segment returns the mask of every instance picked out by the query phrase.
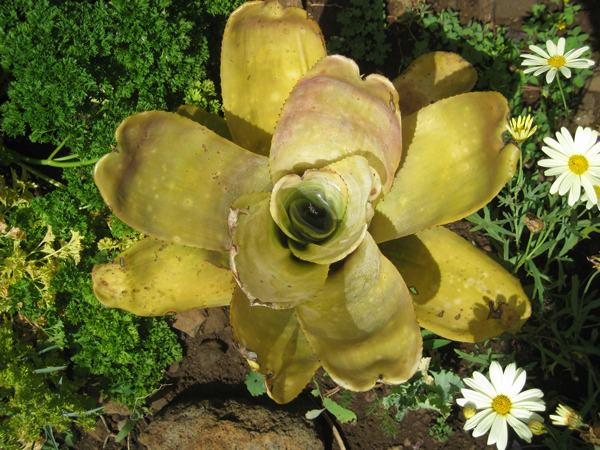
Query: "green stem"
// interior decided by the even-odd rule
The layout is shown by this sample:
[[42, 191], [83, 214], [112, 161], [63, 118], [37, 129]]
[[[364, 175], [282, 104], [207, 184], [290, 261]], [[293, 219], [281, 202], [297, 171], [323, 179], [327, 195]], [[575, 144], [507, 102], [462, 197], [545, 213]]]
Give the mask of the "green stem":
[[561, 83], [559, 74], [557, 73], [556, 77], [557, 81], [559, 87], [565, 110], [565, 116], [567, 119], [571, 116], [570, 115], [569, 109], [567, 105], [566, 100], [562, 86], [562, 83]]
[[46, 159], [49, 161], [51, 161], [56, 154], [60, 151], [64, 145], [65, 145], [66, 141], [71, 137], [69, 136], [63, 140], [59, 146], [57, 146], [50, 156]]
[[31, 164], [41, 165], [55, 167], [63, 168], [74, 167], [80, 167], [88, 165], [94, 164], [101, 158], [99, 157], [95, 158], [91, 160], [74, 162], [66, 162], [56, 161], [49, 159], [40, 159], [32, 158], [20, 155], [13, 151], [6, 149], [8, 152], [12, 160], [17, 163], [25, 162]]
[[66, 185], [63, 184], [49, 177], [21, 162], [16, 162], [23, 168], [21, 169], [26, 170], [56, 187], [61, 188], [66, 188]]

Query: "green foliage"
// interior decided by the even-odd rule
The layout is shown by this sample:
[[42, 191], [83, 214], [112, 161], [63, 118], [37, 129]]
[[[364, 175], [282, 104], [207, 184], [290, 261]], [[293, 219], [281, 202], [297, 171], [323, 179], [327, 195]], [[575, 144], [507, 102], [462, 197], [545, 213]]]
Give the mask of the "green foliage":
[[[152, 109], [173, 110], [180, 104], [185, 92], [206, 78], [211, 38], [219, 42], [226, 17], [242, 1], [238, 0], [223, 0], [214, 2], [194, 1], [185, 5], [169, 0], [125, 0], [80, 2], [71, 0], [8, 0], [0, 5], [0, 64], [10, 76], [5, 80], [8, 99], [0, 107], [2, 130], [11, 138], [27, 137], [32, 143], [60, 145], [66, 142], [65, 149], [85, 160], [92, 160], [108, 152], [114, 144], [114, 132], [122, 119], [134, 113]], [[91, 180], [91, 165], [83, 168], [66, 168], [63, 174], [70, 194], [94, 212], [105, 208]], [[47, 158], [45, 147], [36, 145], [33, 150], [38, 162]], [[18, 149], [12, 149], [8, 160], [18, 158]], [[6, 161], [6, 149], [2, 146], [0, 160]]]
[[[460, 23], [458, 12], [450, 10], [435, 13], [428, 4], [420, 4], [418, 10], [413, 12], [412, 18], [415, 38], [412, 54], [414, 59], [425, 53], [441, 50], [457, 53], [474, 66], [478, 74], [477, 90], [492, 90], [500, 92], [510, 98], [518, 82], [518, 75], [514, 74], [509, 68], [517, 62], [520, 53], [517, 45], [509, 38], [505, 36], [506, 29], [499, 27], [491, 28], [489, 24], [482, 24], [473, 20], [464, 26]], [[411, 59], [407, 59], [406, 66], [410, 63]]]
[[382, 406], [388, 410], [393, 407], [397, 410], [395, 416], [396, 420], [401, 421], [409, 410], [416, 410], [422, 408], [438, 411], [444, 419], [450, 414], [454, 393], [458, 393], [464, 385], [460, 378], [454, 373], [442, 369], [439, 371], [425, 371], [420, 372], [407, 383], [393, 387], [391, 393], [382, 399]]
[[65, 264], [54, 281], [60, 294], [71, 298], [64, 311], [65, 316], [72, 324], [68, 334], [70, 347], [74, 353], [72, 360], [81, 376], [95, 375], [99, 377], [100, 387], [106, 395], [131, 407], [136, 403], [136, 399], [145, 397], [153, 391], [168, 365], [182, 358], [181, 349], [173, 332], [164, 318], [142, 318], [123, 311], [105, 308], [98, 302], [93, 293], [88, 275], [80, 270], [72, 264]]
[[444, 442], [452, 436], [453, 432], [452, 426], [445, 421], [447, 420], [443, 417], [438, 417], [435, 423], [430, 427], [429, 432], [430, 435], [440, 442]]
[[76, 393], [82, 384], [82, 380], [73, 381], [67, 376], [66, 369], [68, 362], [61, 356], [57, 346], [48, 341], [40, 339], [27, 343], [12, 328], [17, 328], [9, 314], [0, 314], [0, 415], [3, 419], [0, 423], [0, 443], [5, 450], [20, 449], [22, 444], [39, 441], [42, 428], [49, 424], [58, 431], [64, 430], [73, 421], [90, 430], [95, 424], [94, 412], [95, 400]]
[[322, 403], [323, 407], [322, 409], [309, 410], [305, 415], [308, 420], [313, 420], [326, 410], [337, 418], [336, 419], [343, 423], [350, 423], [355, 422], [357, 418], [355, 413], [337, 403], [329, 397], [323, 396], [317, 382], [313, 377], [313, 381], [316, 386], [316, 389], [312, 390], [311, 394], [316, 397], [319, 397]]
[[[2, 254], [2, 282], [0, 288], [2, 310], [20, 314], [42, 324], [70, 355], [74, 375], [79, 381], [95, 377], [104, 396], [119, 400], [131, 406], [151, 392], [169, 364], [181, 358], [181, 350], [166, 320], [141, 318], [101, 306], [93, 295], [89, 274], [94, 264], [104, 263], [141, 237], [117, 219], [111, 218], [93, 182], [91, 162], [114, 147], [114, 132], [125, 116], [149, 109], [175, 110], [186, 94], [213, 113], [219, 112], [214, 85], [206, 78], [209, 58], [219, 44], [226, 17], [242, 0], [194, 1], [183, 4], [169, 0], [125, 0], [79, 2], [68, 0], [10, 0], [0, 5], [0, 54], [2, 69], [0, 81], [5, 100], [0, 107], [2, 131], [7, 144], [0, 142], [0, 164], [17, 163], [58, 188], [34, 198], [31, 192], [35, 187], [23, 172], [22, 177], [13, 176], [13, 187], [9, 189], [3, 178], [0, 187], [0, 250]], [[51, 179], [57, 172], [37, 171], [29, 167], [34, 164], [61, 167], [61, 183]], [[55, 147], [49, 156], [46, 143]]]
[[222, 106], [217, 94], [214, 82], [210, 80], [205, 80], [201, 81], [194, 81], [186, 91], [184, 101], [185, 103], [197, 106], [204, 110], [216, 115], [219, 115], [222, 111]]
[[372, 1], [368, 0], [350, 0], [350, 7], [341, 9], [337, 16], [337, 20], [341, 27], [339, 36], [332, 36], [327, 45], [330, 53], [343, 53], [358, 61], [371, 61], [379, 65], [383, 64], [391, 49], [391, 45], [386, 40], [385, 3], [381, 0]]
[[265, 377], [258, 373], [253, 370], [250, 370], [245, 381], [246, 387], [247, 385], [248, 390], [252, 396], [258, 396], [263, 394], [267, 392], [265, 385]]

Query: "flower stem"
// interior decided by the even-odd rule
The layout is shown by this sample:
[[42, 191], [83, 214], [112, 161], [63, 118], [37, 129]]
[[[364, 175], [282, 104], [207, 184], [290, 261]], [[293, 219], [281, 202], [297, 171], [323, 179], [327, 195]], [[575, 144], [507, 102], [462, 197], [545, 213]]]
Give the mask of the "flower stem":
[[570, 116], [570, 112], [566, 102], [566, 100], [560, 79], [560, 76], [557, 74], [556, 78], [559, 88], [563, 102], [563, 103], [565, 110], [565, 117], [568, 119]]

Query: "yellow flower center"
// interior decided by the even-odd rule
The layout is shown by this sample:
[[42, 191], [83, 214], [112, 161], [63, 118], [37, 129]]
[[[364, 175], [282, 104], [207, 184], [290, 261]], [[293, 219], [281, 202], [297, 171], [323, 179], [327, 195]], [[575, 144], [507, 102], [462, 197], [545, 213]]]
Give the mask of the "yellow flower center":
[[568, 164], [570, 171], [578, 175], [582, 175], [587, 171], [589, 167], [589, 163], [586, 157], [582, 155], [573, 155], [569, 157]]
[[598, 198], [600, 199], [600, 186], [594, 185], [593, 184], [594, 191], [595, 191]]
[[511, 411], [512, 403], [511, 401], [506, 395], [502, 394], [497, 396], [493, 399], [491, 407], [498, 414], [503, 416], [508, 414]]
[[566, 63], [566, 59], [562, 56], [558, 55], [554, 55], [556, 56], [552, 56], [548, 61], [548, 64], [556, 68], [560, 68], [560, 67], [565, 65]]

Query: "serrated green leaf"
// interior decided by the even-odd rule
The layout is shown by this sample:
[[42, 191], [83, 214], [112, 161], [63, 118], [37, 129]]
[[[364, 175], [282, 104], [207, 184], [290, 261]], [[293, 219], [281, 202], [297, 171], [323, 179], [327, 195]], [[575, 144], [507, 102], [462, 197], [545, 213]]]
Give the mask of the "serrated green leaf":
[[258, 396], [266, 393], [265, 380], [264, 376], [252, 370], [247, 375], [245, 383], [249, 391], [252, 396]]
[[353, 422], [357, 420], [356, 414], [348, 409], [342, 407], [329, 398], [325, 398], [323, 401], [323, 406], [337, 418], [340, 422], [344, 423], [348, 423]]

